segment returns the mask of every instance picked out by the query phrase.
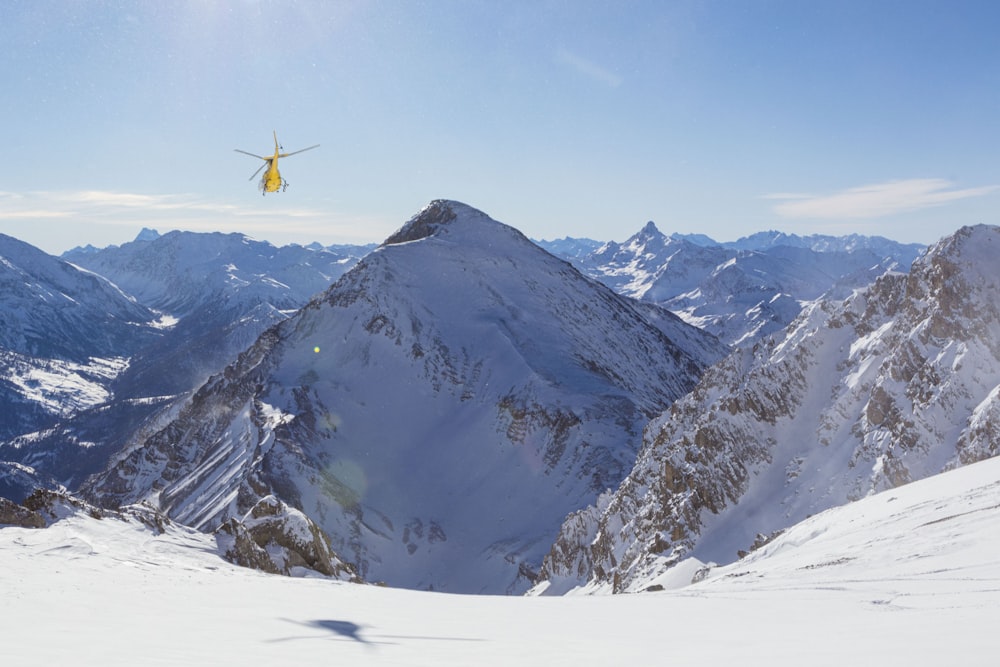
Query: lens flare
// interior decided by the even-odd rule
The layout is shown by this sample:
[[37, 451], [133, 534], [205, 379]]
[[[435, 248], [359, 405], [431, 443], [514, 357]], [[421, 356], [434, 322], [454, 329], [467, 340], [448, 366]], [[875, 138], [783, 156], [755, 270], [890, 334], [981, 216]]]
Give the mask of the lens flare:
[[347, 508], [355, 506], [362, 501], [368, 488], [368, 479], [362, 467], [353, 460], [345, 459], [339, 459], [322, 470], [322, 476], [326, 492], [337, 502], [342, 506]]

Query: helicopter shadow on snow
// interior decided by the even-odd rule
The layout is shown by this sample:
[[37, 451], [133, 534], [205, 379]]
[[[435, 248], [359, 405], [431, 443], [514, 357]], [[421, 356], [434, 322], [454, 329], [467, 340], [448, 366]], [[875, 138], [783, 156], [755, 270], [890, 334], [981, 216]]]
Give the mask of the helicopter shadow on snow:
[[[344, 620], [322, 619], [303, 621], [282, 618], [281, 620], [308, 628], [324, 630], [332, 635], [324, 638], [342, 641], [352, 641], [364, 645], [397, 645], [402, 642], [390, 640], [417, 641], [478, 642], [486, 640], [479, 638], [435, 636], [370, 634], [367, 630], [372, 626], [363, 626], [353, 622]], [[323, 635], [303, 635], [269, 640], [270, 643], [311, 639], [323, 639]]]

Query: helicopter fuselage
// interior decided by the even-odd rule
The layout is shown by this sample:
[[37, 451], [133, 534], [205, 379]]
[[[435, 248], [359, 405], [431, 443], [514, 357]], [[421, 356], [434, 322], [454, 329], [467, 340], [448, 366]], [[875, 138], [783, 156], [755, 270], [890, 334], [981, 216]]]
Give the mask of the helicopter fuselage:
[[[282, 177], [278, 169], [278, 163], [279, 159], [319, 147], [316, 145], [289, 153], [283, 153], [276, 136], [276, 132], [274, 132], [275, 150], [272, 157], [266, 157], [247, 152], [240, 149], [233, 149], [237, 152], [263, 160], [266, 164], [262, 165], [261, 169], [266, 169], [259, 183], [259, 188], [263, 194], [270, 192], [284, 191], [288, 184]], [[259, 168], [250, 178], [251, 181], [260, 170]]]
[[260, 181], [260, 189], [264, 192], [277, 192], [282, 186], [282, 178], [278, 169], [278, 163], [279, 153], [277, 148], [273, 157], [268, 160], [268, 165]]

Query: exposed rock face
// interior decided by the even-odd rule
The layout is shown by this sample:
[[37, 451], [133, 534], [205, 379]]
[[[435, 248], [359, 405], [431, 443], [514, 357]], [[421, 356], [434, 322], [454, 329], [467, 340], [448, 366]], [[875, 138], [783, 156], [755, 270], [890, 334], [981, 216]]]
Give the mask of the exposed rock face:
[[6, 498], [0, 497], [0, 525], [12, 525], [27, 528], [42, 528], [46, 526], [45, 520], [41, 514], [16, 503]]
[[431, 236], [443, 226], [455, 220], [457, 216], [450, 202], [439, 200], [431, 203], [421, 213], [402, 228], [385, 240], [384, 245], [391, 245], [415, 241]]
[[221, 549], [227, 559], [237, 564], [277, 574], [290, 575], [303, 570], [310, 570], [326, 576], [360, 583], [353, 568], [342, 561], [330, 548], [328, 539], [311, 519], [272, 496], [263, 497], [240, 521], [234, 517], [216, 529], [216, 535]]
[[[235, 564], [279, 575], [320, 575], [340, 580], [361, 583], [353, 568], [341, 561], [331, 549], [327, 538], [308, 517], [271, 496], [264, 497], [241, 519], [233, 518], [218, 528], [215, 533], [220, 555]], [[168, 531], [191, 531], [191, 529], [173, 524], [169, 518], [148, 505], [133, 505], [111, 510], [96, 507], [64, 491], [38, 489], [20, 505], [0, 496], [0, 526], [7, 525], [29, 528], [44, 528], [72, 515], [83, 513], [95, 519], [139, 524], [154, 535], [161, 535]]]
[[781, 335], [763, 340], [751, 350], [739, 350], [707, 371], [694, 391], [649, 424], [635, 468], [604, 505], [569, 516], [539, 575], [553, 593], [584, 585], [613, 592], [642, 590], [646, 582], [690, 554], [704, 561], [729, 562], [758, 539], [824, 509], [960, 465], [996, 455], [1000, 446], [1000, 261], [1000, 227], [967, 227], [937, 244], [915, 262], [909, 275], [889, 274], [843, 301], [820, 301], [810, 307]]
[[170, 421], [138, 438], [89, 488], [93, 497], [115, 505], [146, 499], [178, 521], [209, 531], [244, 515], [269, 494], [308, 515], [330, 538], [334, 550], [367, 580], [383, 580], [392, 585], [474, 592], [524, 591], [566, 514], [594, 500], [601, 491], [617, 485], [634, 462], [644, 424], [694, 385], [703, 369], [726, 354], [725, 346], [662, 309], [620, 297], [529, 242], [520, 232], [460, 203], [434, 202], [335, 284], [286, 321], [269, 330], [225, 372], [210, 379]]

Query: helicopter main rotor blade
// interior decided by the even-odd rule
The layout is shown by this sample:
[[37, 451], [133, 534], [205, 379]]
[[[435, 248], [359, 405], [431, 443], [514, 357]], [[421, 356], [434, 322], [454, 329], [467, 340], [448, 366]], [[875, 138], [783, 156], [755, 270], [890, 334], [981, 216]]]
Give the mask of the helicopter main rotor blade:
[[234, 151], [264, 160], [268, 160], [272, 158], [269, 158], [263, 157], [240, 149], [234, 149]]
[[296, 151], [289, 153], [283, 153], [279, 155], [279, 158], [283, 158], [313, 149], [318, 147], [321, 145], [315, 145], [307, 148]]
[[260, 171], [264, 169], [265, 166], [268, 166], [265, 164], [259, 167], [248, 180], [252, 181], [260, 172]]

